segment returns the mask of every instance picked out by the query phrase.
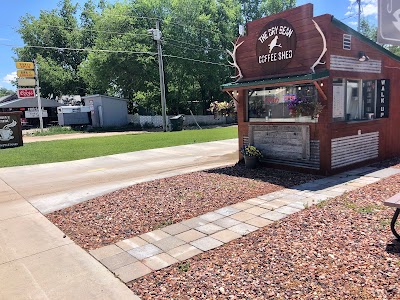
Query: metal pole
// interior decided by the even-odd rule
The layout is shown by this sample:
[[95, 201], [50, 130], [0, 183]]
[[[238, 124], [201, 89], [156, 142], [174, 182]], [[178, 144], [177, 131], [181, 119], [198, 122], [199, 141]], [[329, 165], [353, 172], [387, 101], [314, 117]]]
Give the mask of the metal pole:
[[42, 108], [40, 94], [40, 89], [38, 71], [38, 66], [36, 62], [36, 60], [34, 60], [34, 64], [36, 81], [36, 89], [38, 105], [38, 112], [39, 116], [40, 128], [41, 132], [43, 132], [43, 121]]
[[158, 19], [156, 22], [156, 34], [157, 38], [156, 39], [157, 43], [158, 57], [159, 66], [160, 84], [161, 98], [162, 114], [163, 126], [163, 130], [165, 133], [167, 128], [166, 111], [166, 107], [165, 86], [164, 76], [163, 61], [162, 54], [161, 39], [160, 22]]
[[358, 4], [358, 27], [357, 31], [360, 32], [360, 23], [361, 7], [361, 0], [357, 0]]

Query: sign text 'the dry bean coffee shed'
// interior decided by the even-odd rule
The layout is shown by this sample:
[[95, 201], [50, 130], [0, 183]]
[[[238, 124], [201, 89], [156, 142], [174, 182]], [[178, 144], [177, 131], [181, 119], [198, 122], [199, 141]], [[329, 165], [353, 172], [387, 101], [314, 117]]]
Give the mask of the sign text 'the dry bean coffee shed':
[[297, 42], [296, 33], [292, 25], [287, 21], [283, 19], [277, 19], [270, 22], [263, 27], [258, 36], [256, 47], [257, 58], [259, 66], [261, 67], [266, 74], [272, 74], [286, 67], [290, 62], [295, 54]]

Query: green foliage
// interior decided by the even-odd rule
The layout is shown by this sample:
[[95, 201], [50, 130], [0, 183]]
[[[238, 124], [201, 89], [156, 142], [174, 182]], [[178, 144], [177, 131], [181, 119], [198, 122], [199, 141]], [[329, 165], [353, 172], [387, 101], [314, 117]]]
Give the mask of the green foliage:
[[209, 112], [210, 111], [213, 115], [214, 113], [214, 117], [223, 116], [230, 116], [234, 115], [235, 111], [235, 108], [233, 100], [229, 101], [231, 102], [225, 102], [227, 101], [221, 102], [215, 101], [210, 104]]
[[9, 90], [5, 88], [2, 88], [1, 86], [0, 91], [0, 97], [11, 95], [16, 93], [15, 92], [11, 90]]
[[176, 132], [163, 132], [123, 135], [80, 139], [60, 140], [55, 141], [27, 143], [21, 147], [2, 149], [0, 151], [0, 167], [27, 165], [75, 160], [94, 157], [158, 148], [181, 145], [192, 144], [194, 139], [197, 142], [204, 142], [221, 140], [233, 138], [237, 138], [238, 135], [236, 126], [220, 128], [197, 130], [187, 130]]
[[60, 134], [64, 134], [77, 133], [77, 131], [68, 126], [64, 127], [62, 126], [54, 126], [48, 128], [42, 132], [40, 131], [38, 131], [32, 134], [34, 136], [46, 136]]
[[[91, 1], [88, 2], [81, 13], [82, 19], [81, 25], [76, 18], [78, 11], [78, 4], [73, 5], [70, 0], [63, 0], [58, 5], [59, 9], [54, 9], [50, 11], [41, 11], [40, 16], [36, 18], [28, 14], [20, 19], [20, 27], [18, 30], [25, 44], [31, 46], [46, 46], [62, 48], [80, 48], [92, 46], [93, 39], [88, 37], [91, 28], [97, 16]], [[78, 72], [79, 65], [87, 58], [87, 52], [83, 51], [75, 51], [59, 49], [49, 49], [29, 47], [15, 49], [19, 60], [24, 61], [29, 61], [36, 59], [39, 65], [39, 75], [42, 95], [47, 96], [51, 95], [74, 94], [84, 95], [86, 91], [86, 86]]]
[[[377, 26], [376, 26], [372, 24], [365, 18], [361, 18], [360, 25], [360, 33], [362, 34], [371, 40], [375, 42], [377, 41]], [[400, 56], [400, 48], [399, 46], [387, 45], [383, 45], [384, 48], [397, 55]]]
[[283, 11], [293, 8], [296, 6], [296, 0], [264, 0], [261, 6], [261, 10], [263, 11], [265, 15], [269, 16], [270, 15], [276, 14]]
[[181, 272], [187, 272], [189, 270], [190, 266], [190, 262], [188, 260], [187, 262], [179, 264], [178, 266], [178, 270]]
[[262, 154], [255, 146], [249, 145], [242, 147], [240, 151], [244, 156], [249, 156], [258, 157], [260, 158], [264, 156]]

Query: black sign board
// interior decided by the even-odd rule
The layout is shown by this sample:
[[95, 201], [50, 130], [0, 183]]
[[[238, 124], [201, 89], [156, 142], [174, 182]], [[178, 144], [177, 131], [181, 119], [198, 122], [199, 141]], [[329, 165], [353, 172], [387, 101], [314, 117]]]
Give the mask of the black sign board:
[[15, 147], [21, 146], [23, 145], [22, 136], [22, 131], [20, 119], [22, 113], [18, 112], [13, 113], [0, 113], [0, 149]]
[[296, 50], [297, 40], [296, 33], [292, 25], [287, 21], [283, 19], [277, 19], [270, 22], [263, 27], [258, 36], [256, 47], [257, 59], [258, 64], [266, 74], [272, 74], [285, 68], [290, 62], [294, 56]]
[[386, 79], [381, 79], [377, 80], [377, 89], [376, 118], [388, 118], [389, 116], [389, 107], [390, 85], [390, 80]]
[[366, 118], [367, 114], [369, 114], [374, 113], [375, 103], [375, 93], [376, 95], [375, 89], [376, 81], [374, 80], [366, 80], [364, 81], [363, 82], [363, 91], [364, 107], [364, 115]]

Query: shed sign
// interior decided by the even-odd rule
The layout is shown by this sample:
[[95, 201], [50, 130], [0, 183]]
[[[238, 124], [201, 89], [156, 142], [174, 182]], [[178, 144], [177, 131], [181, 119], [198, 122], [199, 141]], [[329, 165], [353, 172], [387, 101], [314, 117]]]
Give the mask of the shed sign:
[[388, 118], [389, 116], [389, 107], [390, 85], [390, 80], [386, 79], [381, 79], [377, 81], [377, 92], [378, 94], [376, 106], [376, 118]]
[[257, 62], [262, 69], [268, 74], [272, 74], [286, 67], [292, 59], [296, 51], [297, 41], [296, 33], [292, 25], [287, 21], [283, 19], [277, 19], [270, 22], [264, 26], [258, 35], [257, 43], [256, 44]]

